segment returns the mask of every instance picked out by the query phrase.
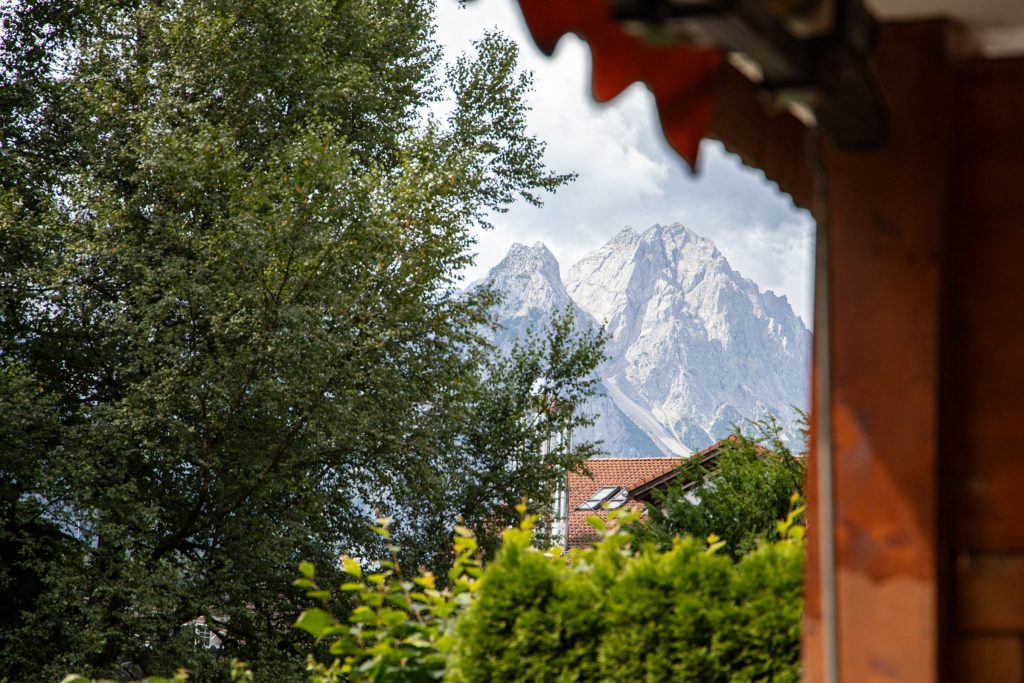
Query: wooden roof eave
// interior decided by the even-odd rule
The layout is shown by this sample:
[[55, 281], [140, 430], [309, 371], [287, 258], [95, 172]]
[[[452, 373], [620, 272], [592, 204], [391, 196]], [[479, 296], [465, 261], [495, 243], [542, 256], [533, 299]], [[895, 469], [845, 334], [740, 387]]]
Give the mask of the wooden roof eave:
[[784, 192], [790, 196], [796, 206], [814, 211], [815, 179], [813, 173], [814, 164], [808, 163], [816, 155], [814, 131], [787, 109], [771, 102], [770, 97], [730, 64], [726, 64], [719, 74], [715, 86], [707, 135], [722, 142], [728, 150], [738, 155], [747, 166], [759, 169]]
[[670, 145], [694, 168], [699, 145], [710, 125], [715, 84], [723, 62], [723, 55], [719, 49], [684, 45], [653, 45], [629, 34], [611, 16], [605, 0], [518, 0], [528, 29], [539, 48], [550, 56], [563, 35], [574, 32], [590, 46], [592, 69], [592, 94], [599, 103], [611, 100], [633, 83], [639, 81], [645, 83], [654, 96], [663, 132]]
[[[814, 209], [814, 144], [808, 125], [775, 102], [766, 86], [752, 81], [725, 60], [722, 49], [644, 40], [630, 32], [612, 16], [607, 0], [518, 0], [527, 26], [541, 50], [550, 55], [563, 34], [575, 33], [590, 45], [592, 64], [592, 91], [596, 101], [609, 101], [636, 80], [645, 83], [654, 96], [662, 129], [668, 143], [694, 168], [700, 140], [707, 136], [717, 138], [748, 165], [759, 168], [802, 208]], [[801, 87], [816, 87], [818, 110], [840, 142], [854, 147], [874, 144], [884, 132], [884, 115], [878, 112], [879, 99], [862, 58], [870, 43], [871, 21], [863, 11], [861, 0], [838, 0], [848, 20], [828, 38], [820, 39], [793, 56], [794, 64], [803, 64]]]

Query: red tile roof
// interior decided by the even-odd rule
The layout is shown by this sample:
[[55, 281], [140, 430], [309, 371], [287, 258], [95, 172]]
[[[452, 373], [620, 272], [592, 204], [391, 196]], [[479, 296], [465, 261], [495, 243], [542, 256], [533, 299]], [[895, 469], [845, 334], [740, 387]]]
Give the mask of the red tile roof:
[[[599, 539], [599, 535], [586, 521], [587, 516], [596, 516], [606, 519], [608, 512], [604, 510], [591, 510], [581, 511], [576, 509], [602, 487], [621, 487], [629, 490], [678, 468], [684, 460], [679, 457], [659, 457], [655, 458], [598, 458], [589, 460], [584, 464], [592, 476], [579, 473], [570, 473], [568, 477], [568, 517], [566, 543], [568, 548], [586, 547]], [[643, 509], [642, 503], [631, 501], [627, 504], [636, 509]]]

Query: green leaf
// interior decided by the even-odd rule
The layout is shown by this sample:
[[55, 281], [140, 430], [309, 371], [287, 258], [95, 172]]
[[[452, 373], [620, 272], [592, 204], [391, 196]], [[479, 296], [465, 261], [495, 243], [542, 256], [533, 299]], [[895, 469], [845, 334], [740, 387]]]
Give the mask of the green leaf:
[[361, 568], [356, 560], [346, 555], [341, 557], [343, 571], [344, 571], [350, 575], [359, 578], [361, 578], [363, 574]]
[[430, 573], [425, 573], [413, 578], [413, 582], [424, 588], [431, 589], [435, 589], [436, 577]]
[[361, 648], [347, 637], [343, 637], [335, 641], [330, 645], [329, 650], [330, 653], [336, 655], [357, 654], [361, 652]]
[[372, 623], [376, 617], [374, 611], [365, 605], [360, 605], [354, 609], [350, 616], [350, 620], [354, 623]]
[[392, 627], [403, 623], [407, 620], [407, 615], [404, 611], [385, 608], [380, 610], [378, 617], [384, 625]]
[[299, 570], [301, 574], [305, 577], [309, 579], [313, 579], [315, 574], [315, 568], [312, 563], [307, 561], [299, 562]]
[[306, 610], [301, 613], [294, 625], [295, 627], [303, 630], [318, 638], [330, 627], [337, 623], [333, 616], [322, 609], [316, 608], [312, 608]]
[[388, 601], [406, 610], [412, 609], [406, 596], [402, 593], [394, 593], [387, 596]]

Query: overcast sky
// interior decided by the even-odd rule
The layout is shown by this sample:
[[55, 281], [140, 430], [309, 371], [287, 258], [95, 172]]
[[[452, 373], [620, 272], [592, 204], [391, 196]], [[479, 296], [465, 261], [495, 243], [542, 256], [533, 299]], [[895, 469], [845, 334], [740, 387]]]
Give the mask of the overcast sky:
[[547, 58], [532, 44], [514, 0], [478, 0], [461, 9], [455, 0], [439, 0], [438, 38], [451, 57], [465, 49], [488, 28], [497, 27], [520, 45], [522, 67], [534, 71], [535, 86], [529, 119], [532, 133], [547, 143], [546, 164], [557, 172], [578, 172], [577, 180], [546, 198], [543, 209], [522, 204], [495, 218], [495, 230], [479, 234], [477, 265], [467, 275], [468, 282], [482, 276], [502, 259], [512, 243], [544, 242], [560, 262], [563, 273], [582, 256], [604, 244], [627, 225], [641, 231], [654, 224], [681, 223], [714, 241], [734, 268], [763, 288], [787, 296], [797, 313], [810, 325], [812, 304], [813, 220], [758, 171], [748, 168], [715, 141], [703, 142], [697, 173], [692, 175], [682, 160], [666, 145], [658, 124], [652, 97], [643, 85], [635, 84], [609, 104], [597, 105], [589, 94], [590, 63], [588, 46], [574, 36], [563, 37], [553, 58]]

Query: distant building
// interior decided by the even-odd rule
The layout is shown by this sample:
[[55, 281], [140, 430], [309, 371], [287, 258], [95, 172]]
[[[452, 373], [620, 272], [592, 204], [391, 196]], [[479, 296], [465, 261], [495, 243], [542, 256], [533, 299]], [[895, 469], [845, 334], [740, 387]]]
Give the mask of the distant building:
[[[679, 467], [640, 484], [632, 488], [629, 493], [629, 499], [645, 503], [651, 500], [654, 491], [667, 489], [683, 472]], [[729, 441], [735, 441], [738, 437], [731, 435], [725, 439], [721, 440], [699, 452], [686, 458], [687, 462], [696, 461], [703, 467], [715, 470], [717, 457], [721, 453], [723, 445]], [[697, 484], [696, 480], [686, 481], [682, 486], [683, 490], [688, 490]]]
[[210, 627], [205, 616], [200, 616], [184, 625], [193, 631], [194, 639], [194, 644], [197, 648], [205, 650], [220, 650], [223, 646], [222, 638], [219, 633]]
[[627, 458], [594, 458], [584, 463], [590, 475], [575, 472], [568, 475], [564, 543], [566, 549], [587, 547], [599, 539], [601, 535], [585, 521], [592, 515], [607, 520], [609, 512], [626, 506], [643, 512], [654, 490], [667, 488], [681, 473], [682, 463], [695, 458], [705, 467], [712, 467], [726, 440], [722, 440], [688, 458], [674, 457]]

